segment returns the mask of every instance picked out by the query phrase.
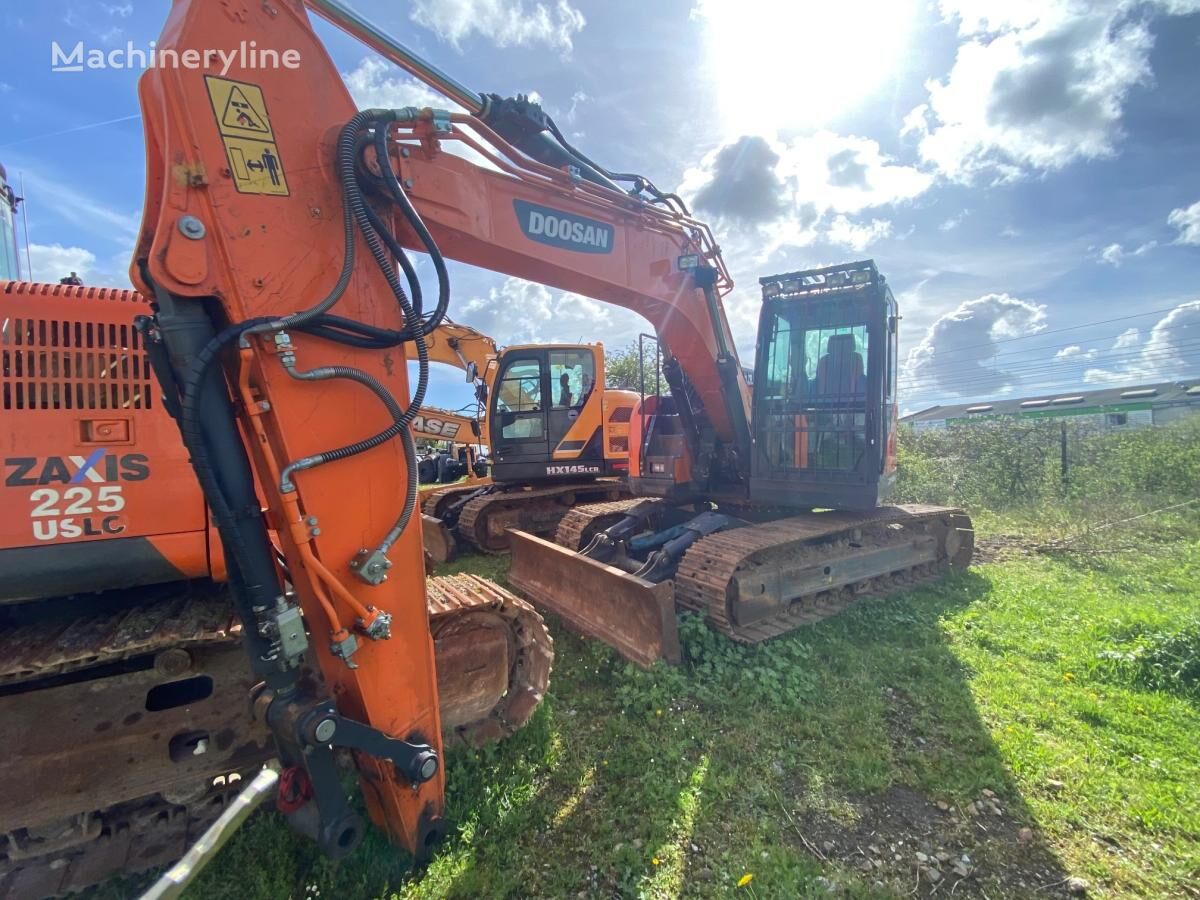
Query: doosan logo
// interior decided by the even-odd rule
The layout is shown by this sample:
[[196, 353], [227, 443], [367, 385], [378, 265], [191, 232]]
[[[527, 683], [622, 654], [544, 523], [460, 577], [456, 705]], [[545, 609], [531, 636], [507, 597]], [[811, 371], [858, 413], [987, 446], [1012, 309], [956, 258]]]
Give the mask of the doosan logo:
[[614, 229], [610, 224], [520, 200], [514, 200], [514, 208], [523, 233], [532, 240], [551, 246], [578, 252], [606, 254], [612, 252]]

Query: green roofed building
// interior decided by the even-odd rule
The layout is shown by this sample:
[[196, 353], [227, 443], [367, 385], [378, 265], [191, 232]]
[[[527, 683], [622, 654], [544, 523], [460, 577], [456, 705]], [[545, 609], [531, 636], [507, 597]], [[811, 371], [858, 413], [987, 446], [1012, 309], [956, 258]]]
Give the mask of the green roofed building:
[[1200, 412], [1200, 378], [1183, 381], [1083, 391], [1065, 391], [1033, 397], [991, 400], [953, 405], [938, 405], [901, 417], [901, 422], [909, 424], [917, 431], [943, 428], [967, 422], [1018, 418], [1032, 419], [1089, 417], [1090, 423], [1103, 428], [1119, 429], [1163, 425]]

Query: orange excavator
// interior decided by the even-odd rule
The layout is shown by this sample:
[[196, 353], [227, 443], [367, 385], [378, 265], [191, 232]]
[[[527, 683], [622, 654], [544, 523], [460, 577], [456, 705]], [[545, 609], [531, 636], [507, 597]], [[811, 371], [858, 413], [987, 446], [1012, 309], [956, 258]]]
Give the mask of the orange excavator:
[[423, 498], [428, 548], [438, 542], [427, 535], [433, 527], [445, 532], [445, 545], [451, 549], [457, 544], [492, 553], [506, 551], [511, 528], [551, 537], [567, 510], [579, 503], [616, 502], [630, 495], [620, 479], [628, 470], [630, 421], [639, 397], [635, 392], [602, 388], [605, 377], [603, 344], [507, 346], [491, 359], [480, 397], [486, 411], [481, 428], [491, 448], [489, 484], [460, 484], [428, 491]]
[[[643, 662], [647, 644], [663, 647], [688, 583], [713, 622], [740, 639], [762, 638], [970, 558], [970, 524], [958, 510], [898, 508], [812, 514], [812, 507], [875, 508], [893, 467], [896, 308], [882, 276], [869, 264], [781, 276], [766, 283], [754, 404], [721, 304], [732, 283], [709, 228], [643, 176], [607, 171], [573, 148], [536, 103], [471, 92], [334, 0], [278, 0], [261, 4], [175, 0], [158, 51], [205, 59], [206, 48], [255, 46], [299, 53], [300, 67], [257, 68], [236, 56], [230, 70], [155, 68], [140, 83], [148, 172], [144, 220], [130, 273], [153, 313], [128, 310], [214, 521], [249, 667], [256, 715], [282, 766], [279, 805], [289, 823], [335, 857], [350, 852], [364, 829], [338, 782], [334, 753], [349, 750], [370, 817], [395, 844], [425, 857], [445, 828], [439, 691], [416, 505], [416, 458], [409, 427], [425, 395], [429, 336], [444, 319], [451, 293], [444, 259], [454, 259], [634, 309], [649, 320], [657, 333], [669, 394], [641, 397], [629, 423], [629, 484], [643, 499], [590, 539], [588, 555], [530, 536], [514, 537], [514, 568], [535, 569], [534, 595]], [[466, 113], [414, 108], [357, 110], [308, 22], [306, 6], [455, 101]], [[487, 418], [519, 441], [550, 427], [554, 404], [523, 402], [535, 382], [549, 396], [552, 360], [513, 358], [498, 373]], [[130, 727], [201, 685], [145, 696], [145, 708], [92, 728], [95, 735]], [[404, 249], [428, 253], [437, 277], [437, 297], [426, 304]], [[92, 481], [91, 452], [73, 452], [48, 469], [49, 477]], [[182, 734], [173, 747], [181, 765], [223, 743], [221, 728], [202, 738]], [[145, 463], [118, 457], [100, 473], [136, 481]], [[75, 834], [103, 833], [104, 819], [80, 814]], [[484, 167], [445, 149], [457, 144], [487, 159]], [[62, 823], [30, 836], [52, 847]], [[182, 622], [205, 645], [211, 626]], [[163, 674], [185, 662], [174, 654], [161, 660]], [[405, 361], [418, 362], [411, 392]]]
[[603, 344], [512, 345], [499, 350], [493, 339], [463, 324], [443, 322], [428, 338], [429, 361], [461, 368], [475, 388], [475, 399], [481, 413], [478, 432], [479, 442], [491, 448], [490, 477], [426, 491], [422, 498], [425, 545], [436, 563], [452, 559], [459, 545], [492, 553], [506, 551], [510, 528], [550, 536], [570, 507], [578, 503], [615, 502], [629, 494], [615, 477], [627, 473], [629, 424], [638, 394], [606, 388]]

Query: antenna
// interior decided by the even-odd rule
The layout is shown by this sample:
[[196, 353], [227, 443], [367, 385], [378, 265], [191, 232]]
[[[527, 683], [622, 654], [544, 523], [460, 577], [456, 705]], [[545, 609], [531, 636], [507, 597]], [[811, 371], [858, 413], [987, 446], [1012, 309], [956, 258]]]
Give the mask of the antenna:
[[26, 253], [28, 277], [28, 281], [34, 281], [31, 260], [28, 221], [28, 201], [25, 197], [25, 192], [23, 176], [23, 171], [18, 174], [22, 198], [22, 214], [26, 247]]

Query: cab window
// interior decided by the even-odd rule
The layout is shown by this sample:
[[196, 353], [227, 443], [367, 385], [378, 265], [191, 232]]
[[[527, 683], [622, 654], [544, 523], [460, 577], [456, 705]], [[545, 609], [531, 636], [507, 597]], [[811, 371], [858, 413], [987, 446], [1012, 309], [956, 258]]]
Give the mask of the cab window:
[[550, 383], [552, 394], [552, 409], [563, 409], [582, 406], [593, 388], [595, 375], [593, 354], [588, 350], [572, 349], [568, 350], [552, 350], [549, 355]]
[[536, 359], [515, 360], [508, 365], [498, 386], [497, 407], [501, 417], [501, 433], [503, 438], [520, 440], [541, 438], [543, 434], [543, 422], [541, 388], [542, 364]]

